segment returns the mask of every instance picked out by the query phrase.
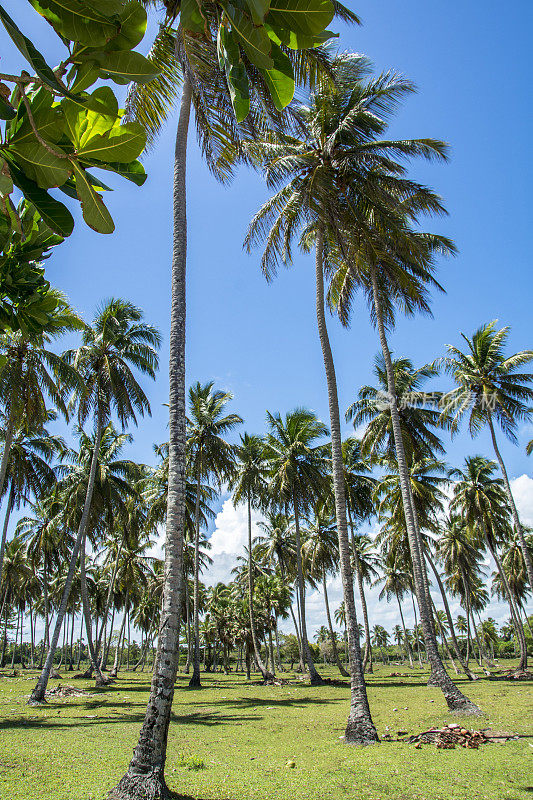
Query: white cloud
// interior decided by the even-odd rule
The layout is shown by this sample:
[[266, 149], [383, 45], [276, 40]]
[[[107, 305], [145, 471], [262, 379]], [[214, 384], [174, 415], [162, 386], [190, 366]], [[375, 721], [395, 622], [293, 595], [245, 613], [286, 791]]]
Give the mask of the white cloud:
[[[202, 581], [208, 585], [214, 585], [219, 582], [227, 583], [232, 580], [231, 570], [235, 565], [236, 557], [244, 554], [248, 538], [248, 529], [247, 508], [245, 504], [234, 507], [231, 499], [227, 498], [223, 503], [221, 511], [217, 514], [214, 522], [215, 528], [209, 539], [211, 546], [209, 553], [214, 562], [202, 576]], [[252, 538], [260, 534], [260, 530], [256, 524], [263, 518], [257, 511], [252, 510]]]
[[525, 473], [511, 481], [511, 487], [517, 508], [522, 522], [529, 526], [533, 526], [533, 479]]

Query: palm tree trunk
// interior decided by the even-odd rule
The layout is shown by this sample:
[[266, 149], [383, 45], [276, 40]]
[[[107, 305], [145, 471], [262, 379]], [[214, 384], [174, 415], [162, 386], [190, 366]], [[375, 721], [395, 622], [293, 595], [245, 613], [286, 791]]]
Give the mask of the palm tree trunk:
[[524, 531], [519, 518], [518, 512], [510, 484], [507, 471], [498, 446], [491, 413], [489, 414], [488, 420], [493, 446], [500, 468], [503, 478], [514, 522], [526, 568], [530, 590], [533, 591], [533, 564], [530, 552], [524, 537]]
[[54, 656], [67, 607], [81, 545], [84, 539], [88, 522], [94, 488], [99, 449], [103, 430], [102, 414], [98, 408], [97, 414], [95, 439], [84, 505], [75, 543], [71, 555], [68, 572], [60, 605], [58, 611], [51, 642], [42, 672], [28, 702], [32, 703], [44, 701], [46, 689], [53, 663]]
[[332, 471], [339, 550], [339, 558], [347, 620], [351, 685], [350, 711], [345, 732], [345, 741], [350, 743], [367, 744], [378, 741], [378, 735], [371, 716], [366, 689], [360, 649], [359, 632], [356, 613], [346, 511], [346, 502], [339, 407], [336, 376], [325, 316], [324, 303], [323, 246], [323, 230], [320, 226], [317, 233], [315, 266], [316, 282], [316, 305], [317, 325], [322, 351], [327, 385], [331, 432]]
[[[0, 497], [2, 496], [6, 477], [8, 464], [14, 437], [15, 429], [15, 417], [14, 410], [10, 409], [9, 415], [5, 431], [4, 448], [0, 465]], [[0, 579], [1, 579], [3, 563], [3, 550], [0, 554]]]
[[[103, 616], [103, 620], [107, 622], [117, 575], [118, 572], [119, 562], [126, 536], [126, 531], [124, 531], [117, 551], [111, 579], [109, 584]], [[102, 634], [106, 627], [105, 623], [100, 631], [100, 635], [97, 640], [96, 651], [97, 658], [99, 656], [102, 643]], [[100, 664], [102, 660], [100, 657]]]
[[248, 495], [247, 502], [248, 536], [248, 591], [249, 613], [251, 633], [255, 658], [259, 669], [265, 681], [273, 680], [274, 674], [266, 668], [262, 660], [256, 634], [253, 603], [254, 583], [252, 548], [252, 532], [251, 509], [251, 499]]
[[178, 664], [179, 646], [179, 619], [181, 611], [185, 476], [185, 328], [186, 306], [186, 162], [187, 140], [192, 94], [192, 85], [185, 67], [181, 102], [176, 141], [174, 171], [174, 244], [172, 271], [172, 293], [170, 343], [169, 464], [163, 607], [150, 696], [144, 721], [133, 757], [126, 773], [110, 796], [117, 800], [137, 800], [148, 797], [152, 800], [163, 800], [169, 796], [164, 777], [168, 729]]
[[502, 565], [498, 554], [492, 544], [485, 528], [485, 537], [488, 549], [496, 564], [501, 581], [505, 589], [514, 626], [520, 650], [520, 660], [517, 671], [525, 671], [527, 668], [527, 645], [522, 624], [517, 611], [508, 580]]
[[74, 633], [75, 613], [73, 608], [71, 615], [71, 627], [70, 631], [69, 654], [69, 663], [68, 670], [73, 672], [73, 647]]
[[18, 638], [20, 619], [20, 607], [17, 611], [17, 615], [16, 630], [13, 644], [12, 655], [11, 668], [13, 672], [15, 663]]
[[358, 564], [356, 564], [356, 574], [363, 615], [363, 621], [365, 633], [365, 650], [362, 667], [364, 672], [366, 669], [371, 675], [373, 672], [372, 657], [368, 611], [364, 589], [364, 584], [361, 570]]
[[323, 588], [326, 611], [331, 644], [332, 646], [333, 658], [339, 669], [340, 673], [343, 677], [349, 677], [349, 673], [345, 669], [340, 659], [338, 652], [336, 641], [333, 630], [328, 597], [327, 588], [327, 583], [325, 570], [323, 568]]
[[101, 686], [106, 684], [107, 682], [100, 670], [93, 642], [91, 613], [86, 576], [85, 560], [86, 554], [86, 536], [84, 536], [80, 548], [80, 589], [82, 604], [82, 611], [85, 623], [86, 632], [89, 657], [89, 666], [86, 675], [88, 678], [92, 676], [93, 669], [96, 674], [96, 686]]
[[476, 680], [476, 676], [470, 671], [461, 654], [457, 639], [448, 601], [442, 580], [439, 574], [435, 564], [430, 556], [427, 547], [425, 550], [425, 557], [428, 562], [437, 582], [443, 602], [453, 647], [456, 656], [462, 668], [469, 680]]
[[123, 617], [119, 631], [117, 640], [115, 653], [114, 662], [112, 669], [110, 673], [110, 677], [116, 678], [118, 674], [120, 663], [121, 641], [124, 635], [126, 620], [126, 606], [129, 602], [129, 597], [127, 594], [126, 598]]
[[101, 663], [101, 670], [103, 671], [107, 669], [107, 665], [109, 658], [109, 656], [112, 640], [113, 629], [115, 613], [115, 605], [113, 605], [110, 627], [109, 632], [107, 636], [107, 643], [105, 646], [105, 651], [102, 658]]
[[190, 669], [190, 664], [192, 660], [192, 637], [191, 628], [190, 605], [190, 600], [189, 583], [186, 575], [184, 578], [185, 600], [185, 607], [187, 623], [186, 629], [187, 645], [187, 655], [186, 662], [183, 673], [188, 674]]
[[0, 546], [0, 584], [1, 584], [6, 541], [8, 526], [14, 498], [14, 487], [12, 482], [10, 488], [4, 522]]
[[437, 686], [442, 690], [450, 710], [465, 713], [480, 713], [480, 709], [461, 692], [448, 675], [439, 654], [424, 581], [421, 538], [415, 523], [409, 476], [401, 428], [391, 354], [388, 345], [379, 293], [376, 267], [371, 271], [374, 308], [380, 341], [386, 368], [391, 417], [403, 505], [413, 570], [413, 581], [419, 609], [427, 656], [431, 667], [430, 684]]
[[406, 650], [409, 659], [410, 667], [414, 668], [411, 645], [408, 638], [400, 599], [399, 595], [396, 595], [399, 609], [404, 637], [404, 646]]
[[200, 529], [200, 493], [202, 470], [202, 461], [201, 444], [200, 446], [199, 461], [197, 477], [196, 497], [195, 506], [195, 530], [194, 553], [194, 590], [193, 604], [194, 626], [194, 644], [193, 673], [189, 682], [189, 688], [201, 688], [200, 669], [200, 647], [199, 624], [199, 572], [200, 568], [199, 551]]
[[323, 681], [315, 668], [308, 640], [307, 631], [305, 609], [305, 591], [302, 565], [301, 546], [301, 541], [299, 519], [299, 510], [296, 492], [294, 490], [293, 495], [293, 507], [295, 527], [296, 560], [297, 562], [297, 583], [299, 602], [300, 628], [301, 636], [302, 651], [309, 673], [311, 685], [322, 685]]

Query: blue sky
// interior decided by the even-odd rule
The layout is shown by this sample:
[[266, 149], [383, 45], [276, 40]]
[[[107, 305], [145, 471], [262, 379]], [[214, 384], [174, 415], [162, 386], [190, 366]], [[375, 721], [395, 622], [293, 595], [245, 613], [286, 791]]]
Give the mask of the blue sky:
[[[422, 0], [359, 0], [351, 6], [362, 17], [363, 27], [341, 29], [339, 48], [368, 54], [379, 71], [394, 69], [416, 82], [420, 92], [408, 99], [390, 127], [391, 137], [433, 136], [450, 142], [452, 155], [449, 165], [415, 164], [412, 175], [434, 187], [443, 196], [450, 216], [432, 224], [432, 229], [454, 238], [460, 252], [457, 258], [442, 263], [439, 277], [448, 293], [433, 300], [434, 319], [418, 318], [400, 322], [390, 341], [396, 354], [410, 356], [417, 366], [442, 354], [446, 343], [458, 343], [461, 330], [470, 333], [482, 323], [495, 318], [512, 327], [510, 349], [531, 347], [531, 312], [532, 282], [530, 266], [531, 185], [530, 34], [533, 22], [533, 6], [526, 0], [501, 5], [480, 0], [437, 2]], [[189, 232], [187, 361], [189, 381], [212, 379], [235, 394], [234, 409], [244, 418], [247, 431], [263, 432], [266, 409], [283, 412], [297, 405], [308, 405], [327, 421], [327, 399], [314, 315], [314, 281], [312, 257], [297, 256], [293, 267], [267, 286], [259, 270], [259, 252], [249, 256], [241, 249], [248, 222], [267, 195], [259, 175], [242, 170], [229, 189], [217, 185], [204, 166], [192, 134], [189, 152], [188, 201]], [[171, 240], [171, 183], [175, 120], [173, 116], [151, 154], [145, 160], [149, 181], [140, 189], [119, 179], [112, 184], [117, 190], [105, 198], [118, 228], [111, 237], [97, 235], [77, 219], [75, 233], [46, 263], [50, 282], [64, 290], [77, 310], [88, 319], [103, 297], [123, 296], [144, 308], [147, 320], [160, 328], [164, 338], [158, 383], [148, 387], [154, 416], [141, 422], [129, 455], [139, 460], [151, 461], [151, 445], [166, 438], [167, 374]], [[341, 411], [353, 400], [359, 386], [370, 381], [377, 340], [363, 303], [356, 304], [351, 330], [343, 330], [334, 319], [329, 322], [338, 375]], [[53, 62], [53, 37], [43, 22], [19, 0], [6, 0], [5, 7]], [[525, 440], [533, 437], [532, 426], [522, 432], [520, 449], [501, 442], [511, 476], [533, 475], [533, 460], [524, 455]], [[469, 452], [491, 453], [489, 439], [482, 434], [473, 444], [465, 433], [449, 444], [448, 461], [458, 465]], [[4, 32], [0, 32], [1, 69], [15, 71], [19, 57]], [[527, 502], [533, 484], [523, 484]], [[444, 379], [435, 382], [435, 388], [446, 386]]]

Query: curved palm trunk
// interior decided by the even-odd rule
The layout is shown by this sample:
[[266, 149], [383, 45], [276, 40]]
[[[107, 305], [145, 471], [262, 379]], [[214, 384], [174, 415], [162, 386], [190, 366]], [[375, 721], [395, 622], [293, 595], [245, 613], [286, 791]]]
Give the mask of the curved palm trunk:
[[494, 450], [500, 467], [509, 501], [515, 527], [517, 532], [521, 550], [526, 568], [530, 590], [533, 591], [533, 564], [530, 552], [527, 546], [524, 535], [524, 531], [520, 521], [516, 505], [505, 465], [498, 446], [493, 423], [492, 417], [489, 413], [488, 421]]
[[520, 650], [520, 661], [516, 671], [525, 671], [527, 668], [527, 646], [523, 628], [512, 594], [507, 577], [498, 554], [493, 547], [485, 529], [485, 537], [488, 549], [496, 564], [498, 572], [506, 593], [513, 622]]
[[200, 449], [196, 491], [195, 510], [195, 531], [194, 554], [194, 577], [193, 600], [194, 630], [193, 673], [189, 682], [189, 688], [201, 688], [200, 669], [200, 642], [199, 619], [199, 577], [200, 563], [199, 552], [200, 530], [200, 493], [202, 466], [202, 454]]
[[476, 676], [471, 672], [461, 654], [458, 642], [456, 637], [455, 630], [444, 586], [435, 564], [430, 556], [427, 547], [425, 550], [425, 557], [435, 577], [443, 602], [451, 638], [454, 651], [459, 662], [462, 668], [469, 680], [476, 680]]
[[[15, 419], [13, 410], [11, 410], [9, 415], [5, 432], [4, 447], [0, 464], [0, 498], [2, 495], [6, 477], [8, 464], [14, 437], [15, 429]], [[4, 550], [2, 549], [0, 553], [0, 579], [1, 579], [3, 564]]]
[[[119, 562], [126, 536], [126, 532], [124, 531], [118, 548], [112, 575], [109, 585], [103, 615], [104, 624], [103, 624], [97, 641], [96, 652], [97, 657], [99, 656], [102, 645], [102, 637], [105, 630], [113, 595], [117, 575], [119, 566]], [[103, 660], [100, 656], [99, 663], [101, 664]]]
[[344, 469], [337, 386], [334, 364], [327, 328], [324, 307], [323, 244], [323, 232], [320, 226], [317, 234], [315, 268], [316, 278], [316, 311], [318, 332], [322, 350], [327, 385], [331, 432], [332, 468], [339, 551], [339, 558], [347, 620], [351, 687], [351, 696], [350, 709], [345, 732], [345, 742], [358, 744], [368, 744], [378, 741], [378, 735], [371, 716], [364, 678], [354, 595], [346, 512], [346, 502], [344, 478]]
[[413, 579], [419, 610], [427, 656], [431, 667], [430, 684], [438, 687], [442, 690], [450, 710], [465, 713], [480, 713], [480, 709], [461, 692], [448, 675], [439, 654], [424, 579], [421, 538], [415, 523], [407, 463], [405, 454], [396, 394], [394, 373], [390, 351], [388, 345], [379, 294], [376, 269], [372, 268], [372, 283], [374, 307], [380, 342], [385, 362], [392, 424], [403, 505], [413, 570]]
[[[361, 602], [365, 635], [365, 648], [362, 665], [363, 673], [366, 671], [371, 674], [373, 673], [372, 652], [370, 640], [370, 632], [368, 611], [364, 589], [364, 585], [363, 578], [358, 559], [356, 561], [356, 575], [359, 595]], [[353, 523], [349, 509], [348, 514], [351, 532], [353, 551], [355, 554], [355, 539]]]
[[332, 625], [327, 588], [327, 583], [325, 570], [323, 570], [323, 588], [327, 619], [334, 661], [339, 669], [340, 673], [343, 677], [349, 677], [349, 673], [345, 669], [341, 661], [339, 656], [335, 637]]
[[248, 534], [248, 590], [249, 612], [251, 634], [255, 658], [259, 669], [265, 681], [272, 680], [274, 676], [266, 667], [262, 660], [256, 633], [254, 615], [253, 602], [254, 582], [252, 552], [252, 534], [251, 511], [251, 501], [248, 495], [247, 502]]
[[46, 689], [52, 668], [54, 656], [67, 608], [78, 557], [86, 532], [94, 488], [99, 449], [103, 428], [103, 422], [99, 409], [97, 415], [96, 429], [94, 447], [90, 468], [85, 500], [76, 539], [70, 560], [69, 568], [60, 605], [58, 611], [51, 642], [41, 674], [28, 702], [44, 702]]
[[5, 548], [10, 516], [14, 498], [14, 487], [12, 483], [9, 491], [7, 507], [5, 515], [0, 546], [0, 585], [2, 581], [3, 565], [5, 552]]
[[301, 552], [301, 541], [299, 521], [299, 508], [296, 493], [293, 493], [293, 506], [295, 526], [296, 551], [297, 571], [297, 585], [299, 601], [300, 631], [301, 635], [302, 653], [308, 668], [311, 685], [322, 685], [323, 681], [315, 668], [309, 644], [306, 625], [305, 602], [305, 594]]
[[125, 632], [126, 618], [126, 608], [129, 601], [129, 597], [127, 596], [124, 608], [124, 612], [117, 640], [114, 661], [112, 669], [110, 673], [110, 677], [115, 678], [117, 677], [120, 666], [121, 643], [123, 640]]
[[142, 729], [128, 770], [110, 796], [118, 800], [164, 799], [169, 797], [164, 776], [168, 729], [179, 657], [179, 627], [182, 598], [184, 505], [185, 483], [185, 329], [186, 307], [186, 167], [187, 135], [191, 110], [192, 84], [185, 70], [176, 140], [174, 174], [174, 242], [172, 272], [172, 292], [170, 346], [169, 468], [163, 606], [150, 696]]

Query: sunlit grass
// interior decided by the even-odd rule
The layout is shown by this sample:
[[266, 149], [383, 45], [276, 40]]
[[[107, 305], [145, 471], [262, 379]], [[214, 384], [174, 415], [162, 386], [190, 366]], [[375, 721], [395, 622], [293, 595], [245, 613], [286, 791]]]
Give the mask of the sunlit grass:
[[[180, 677], [173, 708], [167, 768], [168, 784], [179, 794], [206, 800], [309, 800], [347, 797], [356, 800], [525, 800], [532, 795], [533, 708], [531, 683], [479, 681], [473, 684], [461, 681], [461, 685], [486, 714], [481, 720], [465, 719], [467, 727], [490, 727], [531, 736], [504, 744], [483, 745], [479, 750], [439, 750], [427, 744], [419, 750], [405, 743], [389, 742], [363, 749], [346, 746], [341, 739], [348, 710], [349, 690], [347, 685], [312, 688], [292, 673], [289, 685], [265, 687], [240, 675], [203, 675], [203, 690], [187, 690], [185, 676]], [[23, 678], [0, 677], [0, 797], [4, 800], [101, 800], [124, 772], [137, 737], [149, 689], [149, 674], [122, 674], [114, 685], [97, 691], [89, 681], [74, 681], [64, 672], [62, 682], [88, 689], [93, 697], [52, 699], [45, 707], [29, 708], [25, 703], [33, 684], [26, 673]], [[368, 681], [372, 712], [380, 735], [405, 730], [414, 733], [452, 719], [438, 690], [425, 686], [426, 673], [416, 669], [405, 678], [386, 677], [393, 671], [409, 672], [404, 666], [378, 667]], [[322, 673], [337, 679], [336, 671], [329, 669]]]

